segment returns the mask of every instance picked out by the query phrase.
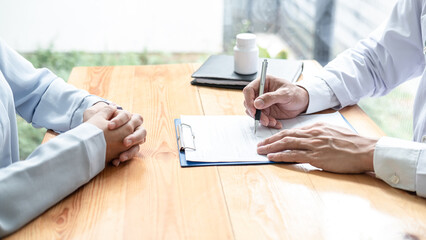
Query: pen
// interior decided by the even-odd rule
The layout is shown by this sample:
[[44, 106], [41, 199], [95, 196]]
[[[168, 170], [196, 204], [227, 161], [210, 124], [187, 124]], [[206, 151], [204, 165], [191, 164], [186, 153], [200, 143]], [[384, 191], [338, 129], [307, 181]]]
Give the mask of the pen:
[[302, 61], [301, 63], [298, 71], [291, 81], [292, 83], [296, 83], [297, 81], [300, 77], [303, 71], [304, 67], [304, 63]]
[[[264, 87], [266, 78], [266, 72], [268, 64], [268, 63], [267, 59], [263, 59], [265, 60], [262, 63], [261, 75], [260, 79], [259, 96], [263, 95], [264, 91]], [[256, 108], [255, 119], [254, 133], [256, 134], [257, 129], [257, 125], [259, 124], [261, 114], [261, 110], [257, 109]]]

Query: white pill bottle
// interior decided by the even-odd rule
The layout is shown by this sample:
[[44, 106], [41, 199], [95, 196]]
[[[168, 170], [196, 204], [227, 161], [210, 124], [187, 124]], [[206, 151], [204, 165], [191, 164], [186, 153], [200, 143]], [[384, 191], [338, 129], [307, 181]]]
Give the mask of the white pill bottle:
[[241, 33], [236, 36], [236, 44], [234, 48], [234, 71], [239, 74], [248, 75], [257, 73], [259, 65], [258, 62], [259, 50], [256, 44], [256, 35], [249, 33]]

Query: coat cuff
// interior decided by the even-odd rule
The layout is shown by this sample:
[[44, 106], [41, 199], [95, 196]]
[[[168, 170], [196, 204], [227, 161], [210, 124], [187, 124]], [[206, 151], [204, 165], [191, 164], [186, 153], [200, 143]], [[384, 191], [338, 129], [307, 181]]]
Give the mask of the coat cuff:
[[308, 107], [306, 111], [307, 114], [313, 113], [338, 106], [339, 103], [335, 95], [331, 89], [325, 81], [317, 77], [313, 78], [309, 78], [298, 82], [295, 84], [305, 89], [306, 89], [309, 95], [309, 102]]
[[416, 179], [416, 191], [417, 195], [421, 196], [426, 198], [426, 151], [424, 150], [423, 149], [420, 153], [419, 159], [417, 164]]
[[425, 144], [404, 140], [388, 137], [383, 137], [377, 142], [374, 154], [374, 169], [376, 176], [384, 181], [393, 187], [411, 191], [416, 191], [416, 176], [417, 164], [420, 156], [425, 148]]

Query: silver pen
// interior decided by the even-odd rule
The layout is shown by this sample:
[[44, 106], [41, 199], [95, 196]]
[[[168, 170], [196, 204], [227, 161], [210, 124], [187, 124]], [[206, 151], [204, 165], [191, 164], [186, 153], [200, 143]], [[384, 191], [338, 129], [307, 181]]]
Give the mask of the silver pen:
[[[266, 78], [266, 74], [268, 63], [267, 59], [264, 59], [263, 63], [262, 61], [262, 66], [260, 79], [259, 96], [263, 95]], [[255, 118], [255, 122], [254, 131], [255, 135], [257, 131], [257, 126], [259, 123], [261, 114], [261, 110], [257, 109], [256, 108]]]

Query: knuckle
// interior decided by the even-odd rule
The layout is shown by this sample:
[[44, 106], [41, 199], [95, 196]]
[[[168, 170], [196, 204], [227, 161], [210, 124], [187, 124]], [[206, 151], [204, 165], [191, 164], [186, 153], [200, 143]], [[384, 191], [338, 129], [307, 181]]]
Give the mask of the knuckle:
[[278, 134], [278, 136], [280, 136], [282, 138], [286, 137], [288, 135], [286, 130], [282, 130], [284, 131], [280, 131]]
[[273, 144], [268, 144], [263, 147], [266, 152], [271, 152], [271, 151], [273, 148]]
[[133, 127], [129, 124], [128, 124], [124, 125], [124, 127], [126, 132], [131, 132], [129, 133], [133, 132]]
[[285, 145], [289, 145], [295, 142], [295, 139], [293, 137], [289, 137], [287, 136], [283, 138], [280, 140], [280, 142], [281, 144], [285, 146]]
[[295, 152], [297, 151], [290, 150], [286, 152], [288, 153], [286, 154], [289, 159], [298, 159], [299, 157], [298, 153]]
[[110, 111], [115, 110], [115, 107], [110, 105], [106, 105], [104, 106], [100, 109]]
[[248, 94], [250, 86], [246, 86], [243, 90], [243, 94], [245, 95]]
[[319, 127], [315, 126], [314, 128], [310, 129], [309, 133], [314, 136], [318, 136], [322, 134], [322, 131]]
[[303, 136], [304, 135], [302, 130], [300, 129], [295, 129], [294, 132], [295, 135], [298, 136]]
[[313, 139], [312, 138], [311, 143], [312, 145], [316, 145], [317, 146], [322, 144], [322, 140], [317, 138]]
[[127, 114], [126, 115], [126, 121], [130, 121], [132, 119], [132, 115], [133, 114], [129, 113]]
[[134, 148], [134, 153], [137, 154], [140, 150], [140, 146], [138, 143]]
[[122, 110], [122, 112], [125, 116], [130, 117], [132, 116], [132, 113], [131, 113], [126, 110]]
[[120, 111], [117, 116], [119, 120], [126, 121], [130, 120], [131, 115], [125, 110], [118, 110]]
[[318, 122], [314, 124], [314, 126], [320, 128], [320, 127], [324, 127], [325, 125], [326, 124], [322, 122]]
[[268, 153], [272, 151], [273, 148], [271, 144], [270, 145], [266, 145], [265, 148], [266, 152], [268, 152]]
[[142, 136], [145, 138], [147, 135], [147, 131], [144, 127], [142, 130]]
[[133, 114], [133, 117], [139, 122], [143, 122], [143, 117], [139, 114]]

